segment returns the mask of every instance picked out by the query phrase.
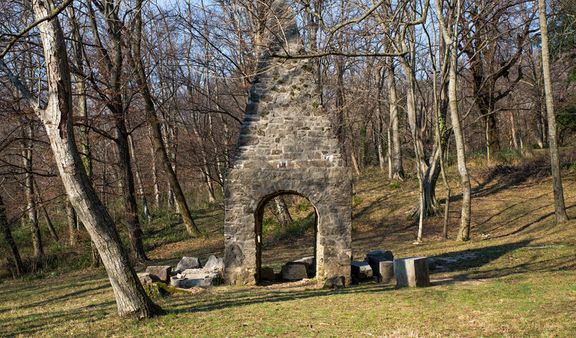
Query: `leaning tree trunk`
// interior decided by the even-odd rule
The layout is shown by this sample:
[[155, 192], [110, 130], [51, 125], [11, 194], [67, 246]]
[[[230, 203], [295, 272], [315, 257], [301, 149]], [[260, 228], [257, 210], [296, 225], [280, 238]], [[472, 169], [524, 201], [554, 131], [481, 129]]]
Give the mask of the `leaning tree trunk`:
[[[70, 201], [87, 230], [100, 254], [103, 263], [107, 271], [116, 300], [119, 316], [150, 317], [163, 311], [149, 299], [130, 264], [127, 254], [122, 245], [114, 223], [106, 208], [102, 205], [87, 176], [75, 143], [72, 119], [72, 93], [69, 67], [64, 36], [58, 18], [54, 18], [41, 22], [38, 26], [44, 51], [48, 88], [47, 106], [41, 108], [31, 93], [7, 67], [2, 67], [8, 70], [10, 78], [36, 113], [44, 125], [64, 187]], [[33, 0], [32, 5], [36, 20], [50, 16], [51, 5], [44, 0]]]
[[136, 36], [132, 41], [133, 54], [130, 61], [135, 72], [136, 83], [140, 89], [144, 100], [144, 111], [152, 132], [153, 145], [168, 178], [169, 184], [173, 191], [179, 210], [184, 222], [187, 232], [191, 235], [196, 236], [200, 236], [200, 231], [193, 219], [185, 197], [179, 181], [173, 168], [164, 143], [162, 139], [161, 126], [155, 111], [155, 107], [150, 90], [141, 54], [142, 27], [141, 12], [142, 0], [137, 0], [136, 9], [137, 14], [136, 23]]
[[559, 223], [567, 221], [568, 217], [566, 211], [563, 192], [559, 154], [557, 142], [556, 117], [555, 116], [552, 89], [548, 37], [547, 22], [545, 14], [546, 6], [544, 0], [538, 0], [539, 10], [539, 23], [541, 32], [542, 46], [542, 63], [547, 115], [548, 129], [549, 147], [553, 185], [556, 222]]
[[3, 200], [0, 195], [0, 229], [2, 233], [4, 240], [10, 251], [14, 265], [15, 269], [15, 275], [18, 276], [22, 275], [24, 272], [24, 266], [21, 259], [18, 248], [14, 239], [9, 225], [7, 219], [6, 212]]
[[[89, 180], [92, 181], [92, 157], [89, 139], [89, 119], [87, 105], [87, 95], [86, 78], [82, 75], [77, 75], [75, 79], [77, 90], [77, 109], [81, 122], [79, 140], [81, 157], [83, 165]], [[73, 55], [72, 56], [80, 73], [84, 75], [84, 54], [82, 42], [82, 35], [80, 31], [80, 25], [75, 15], [75, 10], [73, 6], [68, 7], [69, 22], [71, 26]], [[68, 201], [67, 204], [71, 209], [66, 211], [69, 217], [73, 215], [76, 219], [75, 222], [68, 218], [69, 225], [76, 223], [76, 237], [78, 235], [81, 223], [78, 219], [76, 212]], [[92, 266], [96, 267], [100, 266], [100, 258], [97, 250], [93, 242], [91, 242], [91, 248]], [[73, 240], [70, 236], [70, 244], [72, 245]], [[68, 235], [72, 236], [72, 232]]]

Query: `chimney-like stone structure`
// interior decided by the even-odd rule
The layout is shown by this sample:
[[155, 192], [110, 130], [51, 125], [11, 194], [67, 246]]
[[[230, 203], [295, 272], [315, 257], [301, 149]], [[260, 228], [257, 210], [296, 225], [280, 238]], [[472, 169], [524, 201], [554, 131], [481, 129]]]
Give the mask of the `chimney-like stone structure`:
[[316, 279], [329, 284], [350, 283], [351, 243], [351, 183], [349, 172], [342, 159], [341, 148], [328, 115], [321, 105], [319, 91], [315, 81], [313, 65], [310, 60], [272, 57], [272, 54], [298, 55], [303, 53], [303, 44], [298, 31], [293, 10], [284, 0], [272, 1], [266, 29], [262, 35], [264, 48], [260, 53], [258, 71], [253, 81], [240, 134], [235, 156], [225, 182], [225, 281], [230, 284], [254, 284], [258, 282], [261, 257], [262, 220], [264, 205], [276, 196], [293, 193], [307, 198], [314, 205], [317, 220], [315, 254], [316, 260]]

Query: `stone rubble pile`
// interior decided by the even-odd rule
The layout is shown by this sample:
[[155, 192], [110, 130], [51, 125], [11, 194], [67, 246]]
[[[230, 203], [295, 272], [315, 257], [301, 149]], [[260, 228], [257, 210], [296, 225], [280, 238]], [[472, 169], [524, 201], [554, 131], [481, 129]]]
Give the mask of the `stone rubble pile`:
[[183, 257], [179, 262], [174, 270], [169, 266], [148, 266], [145, 272], [139, 273], [138, 277], [143, 285], [151, 284], [160, 282], [173, 287], [187, 289], [195, 287], [205, 288], [221, 284], [223, 280], [224, 266], [223, 259], [215, 256], [211, 255], [202, 267], [201, 261], [196, 257]]
[[[374, 280], [379, 283], [389, 284], [395, 281], [397, 287], [421, 287], [430, 285], [429, 272], [429, 259], [425, 257], [411, 257], [396, 259], [391, 251], [381, 250], [375, 250], [367, 253], [363, 261], [351, 261], [351, 280], [353, 284]], [[219, 285], [223, 282], [223, 278], [225, 265], [223, 259], [211, 255], [203, 265], [197, 257], [183, 257], [174, 270], [169, 266], [148, 266], [144, 272], [137, 275], [143, 285], [148, 285], [156, 283], [163, 283], [173, 287], [187, 289], [197, 287], [204, 288]], [[311, 256], [288, 262], [283, 265], [279, 273], [275, 273], [272, 267], [261, 267], [259, 278], [261, 282], [292, 281], [297, 281], [309, 278], [314, 278], [316, 270], [315, 257]], [[333, 277], [324, 282], [327, 287], [345, 287], [345, 277]]]

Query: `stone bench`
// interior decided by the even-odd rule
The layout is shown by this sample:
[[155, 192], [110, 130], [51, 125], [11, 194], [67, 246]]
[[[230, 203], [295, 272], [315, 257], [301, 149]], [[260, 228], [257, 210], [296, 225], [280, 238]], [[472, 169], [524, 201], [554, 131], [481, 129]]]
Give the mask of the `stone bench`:
[[429, 270], [428, 265], [427, 257], [408, 257], [394, 260], [394, 272], [396, 279], [396, 284], [398, 288], [403, 287], [423, 287], [430, 286]]

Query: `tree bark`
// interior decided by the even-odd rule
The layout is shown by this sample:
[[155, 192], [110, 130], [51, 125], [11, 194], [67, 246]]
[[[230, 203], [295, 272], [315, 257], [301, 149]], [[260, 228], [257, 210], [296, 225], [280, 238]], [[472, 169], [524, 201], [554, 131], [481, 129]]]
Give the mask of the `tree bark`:
[[[64, 37], [59, 20], [55, 18], [41, 22], [38, 26], [43, 47], [47, 74], [48, 94], [46, 107], [40, 107], [28, 89], [8, 70], [10, 78], [36, 113], [44, 125], [65, 190], [69, 198], [97, 248], [107, 271], [116, 300], [119, 316], [149, 317], [162, 312], [161, 308], [156, 305], [148, 298], [133, 269], [130, 265], [128, 257], [123, 247], [112, 219], [100, 201], [88, 179], [75, 143], [72, 119], [72, 93], [70, 75]], [[37, 20], [49, 16], [51, 8], [50, 3], [43, 0], [32, 0], [34, 15]]]
[[392, 58], [386, 63], [387, 71], [387, 86], [389, 98], [389, 106], [390, 122], [389, 122], [391, 133], [391, 150], [392, 170], [392, 177], [399, 180], [403, 180], [405, 176], [402, 159], [399, 128], [398, 109], [398, 100], [395, 76], [395, 70]]
[[539, 23], [541, 32], [542, 46], [542, 65], [546, 103], [546, 107], [548, 127], [549, 150], [550, 154], [551, 168], [553, 180], [553, 188], [556, 222], [560, 223], [568, 220], [565, 205], [563, 191], [560, 162], [557, 141], [556, 119], [554, 109], [550, 64], [548, 32], [547, 25], [545, 0], [538, 0], [539, 18]]
[[65, 203], [66, 209], [66, 215], [68, 230], [68, 244], [71, 246], [76, 246], [78, 237], [77, 234], [77, 228], [78, 224], [77, 219], [77, 215], [74, 209], [68, 199]]
[[[92, 182], [93, 171], [91, 150], [89, 136], [89, 119], [87, 105], [87, 95], [86, 80], [83, 75], [75, 75], [75, 81], [77, 92], [77, 108], [79, 117], [83, 124], [79, 127], [80, 133], [79, 137], [80, 147], [80, 154], [84, 170], [90, 182]], [[76, 18], [74, 6], [67, 7], [71, 27], [72, 37], [73, 59], [80, 74], [84, 74], [84, 58], [82, 40], [82, 36], [80, 30], [80, 25]], [[91, 242], [91, 248], [92, 266], [96, 267], [100, 266], [100, 260], [98, 252], [93, 242]], [[81, 225], [76, 212], [68, 200], [68, 204], [72, 210], [75, 217], [76, 229], [79, 230]], [[73, 223], [69, 218], [69, 222]], [[79, 234], [77, 230], [76, 236]]]

